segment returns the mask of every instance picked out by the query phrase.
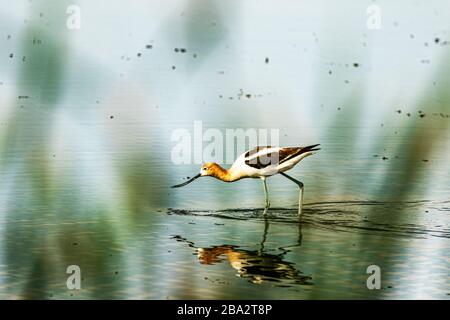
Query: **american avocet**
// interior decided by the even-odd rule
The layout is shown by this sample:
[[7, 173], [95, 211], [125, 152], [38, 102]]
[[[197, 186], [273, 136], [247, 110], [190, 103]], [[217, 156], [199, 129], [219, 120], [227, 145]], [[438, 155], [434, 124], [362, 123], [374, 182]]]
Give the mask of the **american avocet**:
[[266, 182], [266, 178], [278, 173], [292, 181], [298, 185], [300, 189], [299, 202], [299, 210], [298, 214], [301, 215], [303, 202], [304, 184], [288, 175], [284, 172], [289, 170], [304, 158], [311, 155], [321, 148], [317, 148], [319, 144], [302, 147], [270, 147], [272, 146], [257, 147], [244, 153], [238, 157], [229, 169], [225, 169], [216, 163], [204, 163], [201, 168], [200, 173], [183, 183], [171, 187], [174, 188], [185, 186], [200, 177], [211, 176], [225, 182], [233, 182], [245, 178], [259, 178], [262, 180], [265, 197], [265, 201], [264, 216], [270, 206]]

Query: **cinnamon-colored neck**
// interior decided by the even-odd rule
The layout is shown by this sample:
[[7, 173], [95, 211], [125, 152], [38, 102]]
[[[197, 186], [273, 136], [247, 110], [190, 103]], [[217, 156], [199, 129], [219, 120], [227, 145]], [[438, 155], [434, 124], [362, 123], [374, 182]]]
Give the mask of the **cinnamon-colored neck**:
[[233, 174], [232, 170], [229, 170], [225, 169], [219, 165], [217, 164], [215, 164], [215, 165], [213, 168], [212, 176], [216, 178], [225, 182], [231, 182], [235, 181], [239, 179], [240, 178]]

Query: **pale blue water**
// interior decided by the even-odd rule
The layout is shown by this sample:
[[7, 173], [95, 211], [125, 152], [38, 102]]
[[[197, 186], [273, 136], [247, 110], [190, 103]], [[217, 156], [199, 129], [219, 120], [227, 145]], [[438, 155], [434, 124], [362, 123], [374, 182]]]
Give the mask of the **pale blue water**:
[[[388, 299], [449, 298], [450, 290], [450, 186], [449, 31], [449, 6], [447, 1], [341, 1], [339, 5], [325, 0], [310, 2], [220, 1], [173, 1], [163, 5], [158, 1], [136, 1], [126, 5], [118, 1], [79, 2], [81, 29], [67, 29], [67, 7], [72, 1], [25, 1], [12, 3], [0, 1], [0, 299], [38, 298], [47, 299], [111, 298], [138, 299], [264, 299]], [[280, 175], [267, 180], [272, 207], [266, 220], [262, 216], [263, 195], [260, 181], [250, 179], [228, 184], [205, 177], [181, 189], [169, 189], [199, 171], [200, 164], [175, 165], [171, 159], [173, 131], [184, 128], [193, 135], [194, 121], [202, 121], [204, 129], [215, 129], [225, 136], [226, 129], [277, 129], [282, 147], [320, 143], [322, 150], [301, 162], [290, 174], [305, 183], [305, 216], [300, 224], [296, 216], [298, 188]], [[70, 265], [79, 265], [83, 281], [81, 290], [68, 290], [66, 268]], [[367, 290], [367, 266], [378, 265], [381, 270], [381, 290]], [[381, 29], [368, 29], [367, 7], [375, 5], [381, 9]]]

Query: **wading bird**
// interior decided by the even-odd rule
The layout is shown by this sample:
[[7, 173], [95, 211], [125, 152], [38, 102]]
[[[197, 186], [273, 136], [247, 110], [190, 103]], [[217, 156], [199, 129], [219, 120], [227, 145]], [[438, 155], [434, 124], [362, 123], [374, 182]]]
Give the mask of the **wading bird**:
[[204, 163], [201, 168], [200, 173], [183, 183], [171, 187], [178, 188], [186, 185], [201, 177], [210, 176], [225, 182], [233, 182], [245, 178], [260, 178], [263, 184], [265, 200], [264, 216], [270, 206], [267, 188], [266, 178], [278, 173], [292, 181], [298, 185], [300, 189], [299, 202], [299, 210], [298, 214], [301, 215], [303, 202], [304, 184], [288, 175], [284, 172], [292, 168], [305, 157], [312, 155], [316, 151], [320, 149], [318, 144], [302, 147], [273, 147], [269, 146], [257, 147], [244, 153], [238, 157], [229, 169], [225, 169], [216, 163]]

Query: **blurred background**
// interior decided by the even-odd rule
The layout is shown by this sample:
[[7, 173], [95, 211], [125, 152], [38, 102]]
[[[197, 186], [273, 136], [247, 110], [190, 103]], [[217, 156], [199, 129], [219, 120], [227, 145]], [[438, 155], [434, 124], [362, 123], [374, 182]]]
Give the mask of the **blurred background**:
[[[450, 268], [449, 168], [450, 108], [450, 4], [446, 1], [339, 1], [226, 1], [199, 0], [169, 1], [100, 1], [0, 0], [0, 298], [149, 298], [153, 299], [188, 298], [449, 298], [448, 276]], [[182, 127], [192, 132], [194, 121], [201, 120], [205, 129], [278, 129], [282, 147], [321, 143], [322, 150], [291, 171], [291, 175], [305, 182], [306, 221], [301, 233], [293, 216], [298, 195], [296, 187], [281, 176], [268, 180], [275, 221], [267, 222], [259, 217], [264, 195], [259, 181], [245, 180], [229, 185], [212, 179], [200, 179], [185, 189], [168, 188], [199, 171], [199, 164], [176, 165], [171, 162], [172, 132]], [[247, 262], [266, 253], [264, 264], [279, 268], [293, 268], [298, 272], [250, 275], [251, 281], [242, 281], [250, 271], [233, 271], [237, 255]], [[383, 291], [369, 291], [365, 286], [365, 267], [374, 263], [389, 271]], [[66, 288], [66, 266], [81, 265], [83, 290], [71, 291]], [[203, 264], [195, 259], [199, 247], [211, 249], [231, 264]], [[311, 281], [298, 280], [298, 273], [310, 277]], [[288, 253], [278, 249], [295, 243]], [[263, 293], [257, 286], [268, 284]], [[297, 283], [283, 284], [286, 278]]]

